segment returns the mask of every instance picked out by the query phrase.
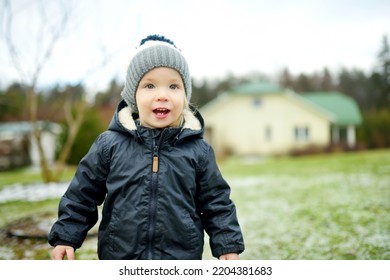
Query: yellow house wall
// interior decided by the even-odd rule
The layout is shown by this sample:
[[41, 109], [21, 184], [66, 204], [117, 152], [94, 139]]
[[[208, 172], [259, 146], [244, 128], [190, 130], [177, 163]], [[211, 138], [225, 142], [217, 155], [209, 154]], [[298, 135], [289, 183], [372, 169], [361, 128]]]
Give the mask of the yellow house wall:
[[[282, 154], [297, 148], [302, 148], [309, 145], [326, 146], [330, 139], [330, 127], [329, 122], [324, 116], [293, 98], [281, 94], [279, 95], [266, 95], [258, 97], [260, 103], [259, 107], [254, 105], [255, 96], [229, 96], [229, 98], [214, 106], [212, 110], [206, 110], [203, 114], [206, 123], [206, 127], [211, 128], [211, 134], [209, 140], [218, 154], [227, 150], [232, 151], [237, 154]], [[297, 126], [309, 127], [309, 141], [304, 143], [297, 143], [295, 140], [294, 128]], [[272, 131], [271, 139], [267, 140], [265, 136], [265, 129], [268, 125]]]

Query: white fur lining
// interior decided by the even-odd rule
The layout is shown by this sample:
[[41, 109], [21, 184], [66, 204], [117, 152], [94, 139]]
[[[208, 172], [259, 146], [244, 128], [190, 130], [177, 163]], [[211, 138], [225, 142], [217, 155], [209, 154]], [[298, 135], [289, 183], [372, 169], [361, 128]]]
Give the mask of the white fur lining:
[[185, 109], [183, 113], [184, 118], [185, 122], [183, 128], [187, 128], [191, 130], [201, 130], [201, 126], [200, 122], [189, 109]]
[[132, 117], [132, 113], [130, 107], [127, 106], [127, 107], [122, 108], [118, 113], [119, 122], [126, 128], [130, 130], [136, 130], [136, 125]]
[[[136, 130], [136, 125], [132, 117], [132, 113], [130, 107], [126, 107], [122, 108], [118, 113], [119, 122], [126, 128], [130, 130]], [[189, 129], [192, 130], [201, 130], [201, 126], [200, 122], [189, 109], [185, 109], [183, 113], [184, 118], [185, 122], [183, 128]]]

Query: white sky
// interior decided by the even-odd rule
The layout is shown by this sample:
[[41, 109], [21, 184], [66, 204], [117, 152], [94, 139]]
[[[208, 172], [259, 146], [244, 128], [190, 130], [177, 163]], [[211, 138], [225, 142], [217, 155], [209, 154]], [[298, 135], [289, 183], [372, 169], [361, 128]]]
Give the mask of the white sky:
[[[90, 88], [105, 88], [113, 77], [123, 82], [131, 54], [141, 39], [150, 34], [161, 34], [173, 40], [187, 58], [192, 76], [196, 79], [207, 78], [223, 78], [229, 72], [240, 75], [256, 71], [273, 77], [287, 66], [293, 74], [304, 72], [309, 73], [322, 70], [325, 66], [335, 72], [342, 67], [355, 68], [369, 72], [375, 65], [384, 34], [390, 39], [390, 1], [386, 0], [281, 0], [277, 1], [261, 0], [165, 0], [161, 1], [143, 0], [74, 0], [73, 8], [69, 25], [64, 31], [49, 62], [44, 68], [40, 76], [39, 85], [54, 84], [58, 82], [74, 82], [84, 80]], [[47, 38], [43, 32], [38, 33], [39, 17], [32, 0], [11, 0], [11, 4], [16, 9], [12, 34], [19, 51], [23, 69], [30, 70], [36, 63], [36, 49], [42, 50]], [[9, 81], [16, 80], [19, 76], [15, 71], [4, 43], [4, 29], [6, 17], [0, 12], [1, 25], [0, 56], [0, 87], [6, 86]], [[42, 0], [48, 12], [48, 19], [45, 23], [45, 28], [60, 18], [56, 12], [56, 4], [63, 2], [58, 0]], [[94, 69], [101, 63], [104, 52], [113, 54], [112, 59], [102, 70]], [[38, 46], [37, 42], [41, 42], [43, 46]], [[63, 0], [68, 3], [73, 1]]]

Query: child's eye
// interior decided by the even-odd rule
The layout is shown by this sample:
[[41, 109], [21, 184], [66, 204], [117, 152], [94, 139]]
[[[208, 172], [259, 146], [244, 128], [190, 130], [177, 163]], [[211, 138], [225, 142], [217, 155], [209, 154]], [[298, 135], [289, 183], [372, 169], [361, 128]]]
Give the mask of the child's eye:
[[172, 84], [171, 86], [170, 84], [170, 89], [175, 90], [173, 89], [178, 89], [179, 88], [177, 84]]
[[154, 87], [154, 85], [152, 84], [146, 84], [145, 88], [146, 87], [148, 89], [153, 89]]

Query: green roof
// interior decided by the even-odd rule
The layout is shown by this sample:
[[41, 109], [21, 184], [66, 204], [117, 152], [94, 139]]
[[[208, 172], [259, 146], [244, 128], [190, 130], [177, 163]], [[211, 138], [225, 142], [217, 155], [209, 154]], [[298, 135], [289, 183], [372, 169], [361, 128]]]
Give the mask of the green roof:
[[338, 125], [356, 125], [362, 123], [362, 117], [358, 106], [355, 100], [350, 97], [343, 94], [339, 92], [314, 92], [310, 93], [302, 94], [301, 96], [318, 106], [334, 114], [336, 118], [333, 122]]
[[[300, 94], [295, 93], [284, 88], [279, 85], [264, 81], [254, 81], [252, 82], [244, 83], [235, 87], [227, 92], [228, 95], [250, 95], [281, 94], [289, 93], [307, 104], [329, 116], [333, 124], [342, 126], [347, 125], [357, 125], [362, 123], [362, 117], [358, 105], [354, 99], [339, 92], [315, 92]], [[214, 103], [218, 102], [224, 95], [215, 99], [204, 106], [203, 109], [212, 107]]]
[[251, 82], [242, 84], [235, 87], [228, 92], [228, 93], [233, 94], [247, 94], [251, 95], [266, 94], [280, 93], [285, 91], [286, 90], [278, 85], [263, 81], [254, 81], [256, 82]]

